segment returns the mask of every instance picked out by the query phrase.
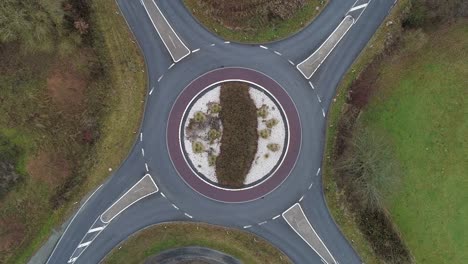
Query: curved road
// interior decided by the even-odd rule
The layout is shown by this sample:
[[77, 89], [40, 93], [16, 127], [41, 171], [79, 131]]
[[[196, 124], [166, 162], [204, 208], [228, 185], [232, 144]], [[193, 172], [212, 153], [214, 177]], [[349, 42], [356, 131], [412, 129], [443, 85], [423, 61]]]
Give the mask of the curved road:
[[[247, 230], [263, 237], [286, 253], [294, 263], [322, 263], [320, 257], [293, 231], [284, 218], [279, 216], [296, 203], [300, 204], [311, 225], [336, 261], [340, 263], [361, 263], [360, 259], [336, 226], [327, 209], [322, 191], [320, 168], [323, 156], [326, 114], [338, 84], [347, 69], [365, 46], [394, 4], [394, 0], [371, 0], [364, 9], [354, 0], [332, 0], [311, 25], [289, 38], [262, 46], [226, 42], [209, 32], [194, 20], [181, 1], [167, 0], [156, 1], [157, 6], [191, 53], [183, 58], [184, 47], [179, 46], [176, 52], [183, 52], [178, 61], [169, 53], [163, 36], [159, 36], [140, 0], [117, 0], [120, 9], [143, 52], [149, 78], [149, 84], [146, 108], [140, 136], [124, 163], [85, 203], [74, 217], [48, 259], [48, 263], [98, 263], [107, 253], [133, 233], [150, 225], [171, 221], [199, 221]], [[259, 71], [271, 77], [283, 87], [294, 101], [299, 112], [302, 129], [302, 141], [301, 150], [294, 169], [281, 186], [261, 199], [245, 203], [225, 203], [211, 200], [199, 194], [186, 185], [172, 165], [166, 146], [166, 131], [169, 112], [179, 93], [193, 80], [207, 72], [224, 67], [242, 67]], [[363, 11], [353, 25], [310, 78], [306, 79], [296, 67], [321, 46], [354, 6], [357, 11]], [[111, 221], [105, 224], [100, 222], [101, 215], [146, 174], [150, 174], [156, 185], [157, 193], [151, 194], [128, 207]], [[174, 35], [166, 40], [174, 41]]]

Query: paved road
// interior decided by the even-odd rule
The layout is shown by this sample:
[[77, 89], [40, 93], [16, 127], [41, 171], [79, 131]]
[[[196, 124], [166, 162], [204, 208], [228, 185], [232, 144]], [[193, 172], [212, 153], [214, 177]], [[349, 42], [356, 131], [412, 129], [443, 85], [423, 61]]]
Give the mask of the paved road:
[[[320, 257], [297, 235], [280, 215], [293, 205], [299, 202], [310, 223], [338, 263], [362, 263], [358, 256], [337, 228], [326, 207], [322, 190], [320, 168], [323, 156], [326, 114], [340, 79], [369, 40], [394, 4], [394, 0], [372, 0], [359, 18], [308, 81], [297, 69], [296, 65], [310, 56], [328, 37], [343, 19], [356, 1], [332, 0], [312, 24], [290, 38], [262, 46], [228, 43], [209, 32], [196, 22], [180, 1], [170, 0], [155, 1], [159, 8], [182, 42], [186, 44], [192, 53], [176, 63], [158, 34], [143, 5], [139, 0], [117, 0], [121, 10], [142, 50], [145, 58], [149, 80], [148, 94], [141, 134], [124, 163], [91, 197], [78, 212], [50, 256], [48, 263], [67, 263], [75, 250], [90, 230], [98, 217], [146, 174], [150, 173], [159, 190], [129, 207], [109, 223], [75, 261], [75, 263], [97, 263], [113, 248], [132, 234], [148, 226], [169, 221], [199, 221], [248, 230], [267, 239], [282, 250], [296, 263], [322, 263]], [[171, 163], [166, 146], [166, 126], [170, 109], [178, 95], [192, 80], [208, 71], [229, 66], [250, 68], [264, 73], [274, 78], [289, 93], [299, 111], [303, 137], [301, 150], [294, 170], [282, 185], [263, 199], [241, 204], [220, 203], [201, 196], [185, 184]]]

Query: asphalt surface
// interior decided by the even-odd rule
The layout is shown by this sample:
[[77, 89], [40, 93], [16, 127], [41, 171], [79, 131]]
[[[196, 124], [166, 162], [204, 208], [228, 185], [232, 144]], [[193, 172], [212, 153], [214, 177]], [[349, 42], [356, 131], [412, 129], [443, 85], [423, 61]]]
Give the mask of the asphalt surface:
[[[320, 167], [322, 162], [325, 136], [326, 113], [339, 82], [351, 64], [365, 46], [394, 4], [394, 0], [372, 0], [365, 11], [308, 81], [294, 66], [310, 56], [327, 38], [342, 20], [356, 1], [332, 0], [312, 24], [290, 38], [277, 42], [264, 44], [265, 48], [254, 45], [228, 43], [209, 32], [195, 20], [180, 1], [168, 0], [157, 1], [159, 8], [179, 37], [192, 53], [173, 65], [173, 60], [139, 0], [116, 0], [143, 52], [146, 63], [149, 81], [148, 94], [144, 118], [141, 129], [142, 137], [138, 139], [124, 163], [91, 197], [78, 212], [51, 254], [48, 263], [66, 263], [98, 217], [147, 173], [151, 174], [160, 191], [143, 199], [129, 207], [110, 222], [74, 263], [98, 263], [111, 250], [129, 236], [148, 226], [169, 221], [199, 221], [247, 230], [263, 237], [287, 254], [294, 263], [322, 263], [319, 256], [297, 235], [281, 217], [272, 220], [299, 201], [310, 222], [333, 256], [340, 263], [361, 263], [360, 259], [336, 226], [327, 209], [322, 190]], [[302, 145], [295, 167], [287, 179], [276, 189], [262, 199], [244, 203], [222, 203], [207, 198], [192, 190], [177, 173], [171, 162], [166, 145], [167, 120], [172, 106], [180, 92], [193, 80], [204, 73], [222, 67], [244, 67], [259, 71], [271, 77], [286, 90], [298, 108], [302, 130]]]

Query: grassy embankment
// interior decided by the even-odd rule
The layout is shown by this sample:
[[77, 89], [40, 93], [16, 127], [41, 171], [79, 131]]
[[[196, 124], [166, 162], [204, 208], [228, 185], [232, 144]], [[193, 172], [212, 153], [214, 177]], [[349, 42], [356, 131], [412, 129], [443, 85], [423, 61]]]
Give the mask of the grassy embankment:
[[[430, 25], [425, 28], [428, 34], [411, 31], [403, 32], [401, 21], [407, 17], [410, 1], [400, 1], [386, 22], [392, 21], [393, 25], [382, 26], [369, 44], [365, 52], [360, 56], [339, 87], [336, 103], [332, 106], [329, 117], [326, 156], [324, 171], [324, 189], [329, 207], [336, 221], [366, 263], [377, 263], [381, 262], [358, 227], [356, 215], [350, 211], [343, 190], [338, 188], [332, 161], [336, 160], [338, 129], [342, 116], [349, 108], [346, 97], [353, 83], [374, 59], [382, 60], [381, 54], [385, 54], [385, 43], [391, 43], [400, 37], [404, 40], [397, 46], [398, 52], [383, 61], [365, 74], [379, 76], [370, 78], [378, 81], [371, 83], [372, 89], [368, 91], [377, 90], [375, 97], [371, 97], [370, 105], [359, 118], [365, 130], [378, 134], [383, 135], [395, 153], [395, 161], [401, 164], [403, 177], [394, 195], [383, 196], [383, 202], [396, 226], [417, 262], [426, 263], [439, 263], [451, 258], [450, 262], [457, 263], [466, 257], [460, 249], [466, 247], [466, 241], [458, 235], [463, 225], [459, 219], [466, 218], [466, 210], [459, 202], [464, 200], [456, 186], [463, 186], [460, 171], [467, 167], [462, 147], [454, 148], [448, 155], [442, 147], [467, 144], [459, 136], [466, 132], [466, 122], [461, 109], [457, 114], [451, 103], [463, 107], [463, 100], [453, 94], [463, 94], [462, 86], [466, 87], [466, 62], [466, 24], [434, 32], [434, 25]], [[429, 6], [420, 7], [412, 12], [412, 21], [424, 27], [423, 18]], [[450, 12], [449, 8], [435, 13], [438, 21], [443, 21], [442, 17]], [[436, 145], [435, 152], [429, 153], [424, 144]], [[444, 175], [450, 175], [451, 179], [439, 180]], [[455, 117], [448, 119], [440, 119], [441, 115]], [[454, 69], [448, 75], [443, 69]], [[433, 203], [435, 197], [439, 197], [437, 203]], [[442, 94], [447, 88], [450, 92]], [[459, 46], [465, 44], [465, 50]], [[449, 214], [453, 218], [444, 218]], [[453, 131], [447, 127], [454, 127]]]
[[[134, 140], [134, 133], [140, 124], [146, 80], [143, 61], [135, 44], [131, 42], [131, 36], [113, 0], [90, 1], [89, 9], [81, 8], [65, 6], [69, 19], [84, 18], [81, 36], [73, 35], [74, 44], [65, 44], [47, 51], [22, 52], [17, 46], [24, 44], [20, 40], [2, 45], [1, 104], [0, 133], [22, 150], [16, 170], [22, 174], [22, 180], [3, 197], [0, 204], [1, 223], [0, 240], [0, 263], [26, 263], [28, 259], [48, 237], [76, 208], [75, 203], [110, 175], [108, 168], [116, 168], [126, 156]], [[55, 26], [61, 30], [68, 22], [57, 16]], [[52, 42], [66, 37], [61, 33], [52, 36]]]
[[269, 263], [273, 264], [280, 263], [291, 263], [287, 257], [274, 247], [264, 240], [246, 232], [233, 229], [229, 229], [205, 224], [189, 224], [180, 223], [176, 224], [163, 224], [152, 227], [138, 233], [123, 243], [119, 249], [114, 249], [103, 262], [107, 264], [129, 263], [141, 263], [148, 257], [159, 253], [165, 250], [173, 248], [189, 246], [197, 246], [208, 247], [231, 255], [245, 263]]
[[362, 120], [367, 129], [383, 132], [392, 143], [403, 170], [402, 184], [396, 194], [385, 199], [390, 215], [418, 263], [464, 263], [468, 258], [468, 238], [462, 234], [468, 229], [468, 198], [465, 188], [468, 184], [466, 173], [468, 166], [468, 148], [466, 135], [468, 135], [468, 109], [466, 98], [468, 83], [468, 20], [445, 26], [433, 32], [425, 33], [421, 31], [409, 32], [405, 38], [402, 50], [383, 64], [380, 69], [380, 77], [376, 84], [378, 88], [368, 107], [363, 113]]
[[289, 36], [306, 26], [318, 15], [328, 2], [327, 0], [298, 0], [290, 1], [288, 6], [284, 0], [283, 2], [266, 0], [216, 1], [184, 0], [185, 5], [191, 11], [195, 18], [211, 31], [223, 38], [227, 40], [249, 43], [257, 43], [275, 41]]

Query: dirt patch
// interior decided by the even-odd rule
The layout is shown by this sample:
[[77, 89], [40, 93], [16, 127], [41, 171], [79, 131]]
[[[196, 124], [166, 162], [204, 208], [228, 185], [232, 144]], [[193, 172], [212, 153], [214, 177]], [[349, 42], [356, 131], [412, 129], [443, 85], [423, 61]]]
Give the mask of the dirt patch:
[[88, 82], [88, 77], [85, 73], [78, 71], [77, 64], [86, 63], [86, 56], [79, 56], [82, 58], [76, 61], [72, 64], [61, 61], [53, 65], [47, 78], [47, 91], [53, 102], [58, 106], [60, 110], [70, 114], [77, 113], [83, 110]]
[[[17, 246], [21, 244], [25, 236], [26, 230], [25, 226], [22, 223], [18, 217], [13, 215], [14, 216], [4, 217], [0, 218], [0, 256], [10, 251]], [[0, 262], [2, 261], [2, 257], [0, 257]]]
[[32, 178], [40, 181], [45, 183], [52, 188], [56, 187], [60, 185], [71, 175], [71, 171], [69, 162], [63, 157], [63, 153], [56, 152], [40, 151], [37, 155], [28, 161], [27, 168], [28, 173]]

